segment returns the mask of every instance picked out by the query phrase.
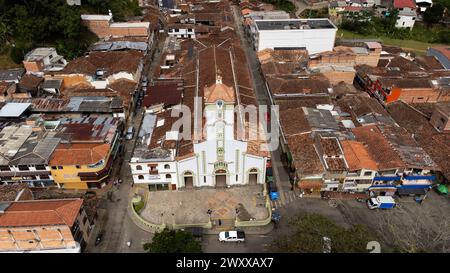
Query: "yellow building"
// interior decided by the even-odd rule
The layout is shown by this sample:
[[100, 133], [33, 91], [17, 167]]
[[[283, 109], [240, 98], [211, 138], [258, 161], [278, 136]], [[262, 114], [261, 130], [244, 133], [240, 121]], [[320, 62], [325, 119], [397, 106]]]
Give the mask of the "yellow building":
[[121, 122], [116, 118], [82, 118], [85, 123], [80, 120], [70, 119], [70, 123], [62, 124], [60, 131], [57, 135], [63, 139], [54, 151], [49, 161], [51, 174], [55, 183], [60, 187], [66, 189], [79, 189], [100, 188], [104, 186], [110, 173], [114, 158], [116, 156], [119, 144], [118, 124]]

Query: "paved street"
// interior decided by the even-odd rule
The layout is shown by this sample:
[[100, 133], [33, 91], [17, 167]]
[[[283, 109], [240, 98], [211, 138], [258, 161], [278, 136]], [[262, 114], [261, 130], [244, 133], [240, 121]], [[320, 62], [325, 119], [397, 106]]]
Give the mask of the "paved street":
[[[243, 30], [242, 19], [238, 9], [236, 6], [232, 6], [234, 19], [237, 26], [237, 32], [241, 42], [241, 44], [246, 54], [247, 60], [252, 77], [253, 85], [258, 102], [261, 105], [270, 105], [270, 101], [265, 83], [256, 54]], [[287, 199], [285, 193], [291, 191], [291, 185], [289, 181], [289, 176], [286, 170], [281, 163], [281, 157], [280, 146], [278, 149], [271, 152], [272, 164], [274, 172], [274, 179], [280, 194], [280, 200], [277, 202], [279, 206], [285, 205]]]
[[270, 234], [266, 235], [250, 235], [246, 234], [246, 243], [223, 243], [218, 241], [218, 235], [205, 235], [202, 242], [202, 248], [203, 252], [208, 253], [263, 253], [268, 251], [267, 247], [268, 248], [271, 244], [273, 240], [273, 235]]
[[[85, 251], [90, 252], [113, 253], [118, 252], [143, 252], [142, 244], [151, 240], [151, 234], [142, 230], [134, 224], [128, 215], [127, 209], [128, 203], [131, 199], [130, 192], [132, 185], [132, 179], [128, 163], [131, 157], [137, 135], [135, 132], [135, 138], [131, 140], [124, 140], [123, 152], [115, 161], [113, 168], [113, 172], [112, 179], [119, 178], [123, 181], [122, 185], [118, 188], [111, 185], [107, 186], [112, 194], [111, 201], [107, 201], [106, 212], [104, 215], [100, 215], [92, 237]], [[143, 72], [150, 78], [155, 66], [159, 64], [164, 39], [157, 40], [157, 48], [155, 53], [152, 58], [152, 52], [146, 57], [146, 65]], [[138, 109], [135, 116], [129, 119], [130, 123], [125, 126], [125, 129], [132, 125], [137, 133], [143, 117], [141, 109]], [[104, 233], [102, 243], [97, 246], [93, 246], [96, 237], [99, 232]], [[126, 246], [128, 241], [132, 241], [131, 247]]]

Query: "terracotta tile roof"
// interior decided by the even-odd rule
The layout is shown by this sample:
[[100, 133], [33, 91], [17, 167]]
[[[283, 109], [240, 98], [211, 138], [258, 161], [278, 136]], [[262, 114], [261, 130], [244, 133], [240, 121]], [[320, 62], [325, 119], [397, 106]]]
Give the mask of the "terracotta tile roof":
[[320, 138], [320, 144], [322, 148], [323, 153], [328, 156], [338, 156], [342, 154], [342, 152], [338, 142], [337, 138], [333, 137], [331, 138]]
[[10, 201], [14, 201], [22, 191], [29, 191], [28, 185], [25, 183], [20, 183], [18, 184], [0, 185], [0, 202]]
[[350, 140], [342, 140], [341, 143], [344, 153], [345, 158], [347, 162], [349, 169], [353, 171], [356, 170], [365, 169], [374, 170], [378, 170], [377, 164], [372, 158], [369, 152], [366, 148], [361, 142]]
[[399, 125], [407, 130], [410, 134], [414, 134], [414, 138], [433, 160], [438, 166], [443, 175], [448, 179], [450, 179], [450, 162], [449, 158], [450, 150], [450, 133], [438, 133], [429, 122], [428, 118], [423, 115], [415, 108], [401, 101], [393, 103], [387, 107], [390, 114]]
[[95, 164], [101, 160], [105, 160], [108, 153], [111, 145], [109, 143], [99, 144], [86, 144], [76, 143], [74, 144], [59, 144], [52, 155], [49, 164], [53, 166], [78, 165], [82, 165]]
[[129, 108], [132, 96], [137, 86], [136, 82], [125, 79], [120, 79], [113, 82], [103, 89], [95, 89], [90, 86], [82, 85], [73, 86], [62, 91], [62, 95], [64, 98], [77, 97], [97, 97], [101, 96], [108, 97], [118, 97], [122, 98], [123, 108]]
[[227, 103], [234, 103], [235, 101], [235, 92], [233, 88], [224, 84], [218, 83], [216, 83], [212, 85], [204, 88], [204, 102], [207, 103], [214, 103], [218, 100], [222, 100]]
[[66, 225], [71, 228], [75, 221], [83, 203], [82, 199], [67, 199], [63, 200], [50, 200], [28, 201], [12, 202], [3, 214], [0, 214], [0, 227], [40, 226], [47, 225]]
[[24, 227], [0, 228], [0, 252], [5, 252], [36, 251], [72, 248], [78, 247], [75, 241], [68, 226], [54, 225], [46, 226], [44, 227]]
[[303, 134], [287, 137], [288, 147], [293, 159], [294, 165], [298, 174], [299, 178], [309, 175], [315, 175], [324, 173], [324, 168], [320, 160], [317, 152], [314, 146], [314, 141], [311, 136], [311, 134]]
[[127, 51], [91, 52], [89, 55], [77, 58], [69, 62], [63, 70], [58, 74], [80, 74], [93, 75], [97, 69], [104, 69], [106, 76], [112, 75], [116, 73], [124, 71], [132, 73], [136, 72], [144, 56], [143, 52], [132, 50]]
[[25, 91], [32, 90], [37, 90], [39, 86], [44, 80], [42, 77], [38, 77], [31, 74], [25, 74], [21, 79], [19, 83], [19, 89], [21, 89]]
[[355, 135], [357, 140], [365, 144], [367, 149], [376, 163], [377, 163], [380, 170], [384, 170], [407, 167], [406, 166], [399, 156], [377, 126], [372, 125], [368, 126], [358, 127], [351, 130]]
[[325, 158], [326, 166], [327, 166], [327, 170], [334, 171], [343, 171], [347, 169], [347, 167], [343, 158]]
[[416, 7], [416, 6], [413, 0], [394, 0], [394, 7], [397, 8], [408, 8], [415, 9]]
[[165, 106], [174, 105], [181, 103], [182, 98], [182, 94], [183, 88], [181, 82], [181, 86], [176, 82], [174, 83], [157, 83], [153, 86], [148, 86], [148, 95], [145, 96], [142, 103], [143, 106], [147, 107], [158, 104], [164, 104]]
[[302, 133], [307, 132], [311, 130], [311, 126], [309, 125], [308, 121], [305, 116], [304, 111], [300, 109], [291, 108], [286, 110], [280, 109], [279, 114], [280, 124], [285, 137]]
[[324, 185], [323, 181], [319, 180], [300, 180], [297, 184], [300, 189], [306, 189], [321, 190]]
[[271, 93], [276, 96], [279, 95], [293, 95], [298, 94], [305, 95], [316, 94], [321, 93], [328, 94], [328, 90], [331, 86], [329, 80], [322, 75], [318, 74], [316, 76], [308, 78], [289, 77], [271, 76], [267, 78], [267, 80]]
[[435, 56], [417, 56], [415, 59], [416, 62], [427, 70], [437, 70], [444, 69], [443, 65], [437, 60]]

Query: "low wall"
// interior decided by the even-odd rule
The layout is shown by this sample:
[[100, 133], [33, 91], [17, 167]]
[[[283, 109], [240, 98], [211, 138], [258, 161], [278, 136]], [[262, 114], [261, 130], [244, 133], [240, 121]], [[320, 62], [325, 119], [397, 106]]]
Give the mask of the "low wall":
[[130, 216], [132, 220], [137, 226], [146, 231], [149, 232], [153, 233], [157, 231], [161, 231], [165, 229], [166, 225], [165, 224], [161, 224], [161, 225], [151, 223], [142, 218], [134, 209], [133, 204], [130, 200], [130, 202], [128, 206], [128, 211]]
[[209, 222], [204, 223], [200, 223], [196, 224], [197, 223], [189, 224], [176, 224], [171, 227], [174, 229], [182, 229], [195, 227], [199, 227], [207, 229], [211, 229], [212, 228], [212, 224], [210, 220]]

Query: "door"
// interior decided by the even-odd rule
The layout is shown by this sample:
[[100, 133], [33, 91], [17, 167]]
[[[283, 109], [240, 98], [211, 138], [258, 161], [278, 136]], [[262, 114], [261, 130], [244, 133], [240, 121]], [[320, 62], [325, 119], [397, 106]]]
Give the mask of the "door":
[[227, 180], [226, 171], [224, 170], [217, 170], [215, 174], [215, 187], [218, 188], [226, 188], [227, 184]]
[[192, 176], [190, 177], [185, 176], [184, 178], [185, 186], [186, 189], [192, 189], [193, 187], [193, 178]]
[[258, 170], [255, 168], [253, 168], [249, 170], [248, 183], [250, 185], [257, 185], [258, 177]]

